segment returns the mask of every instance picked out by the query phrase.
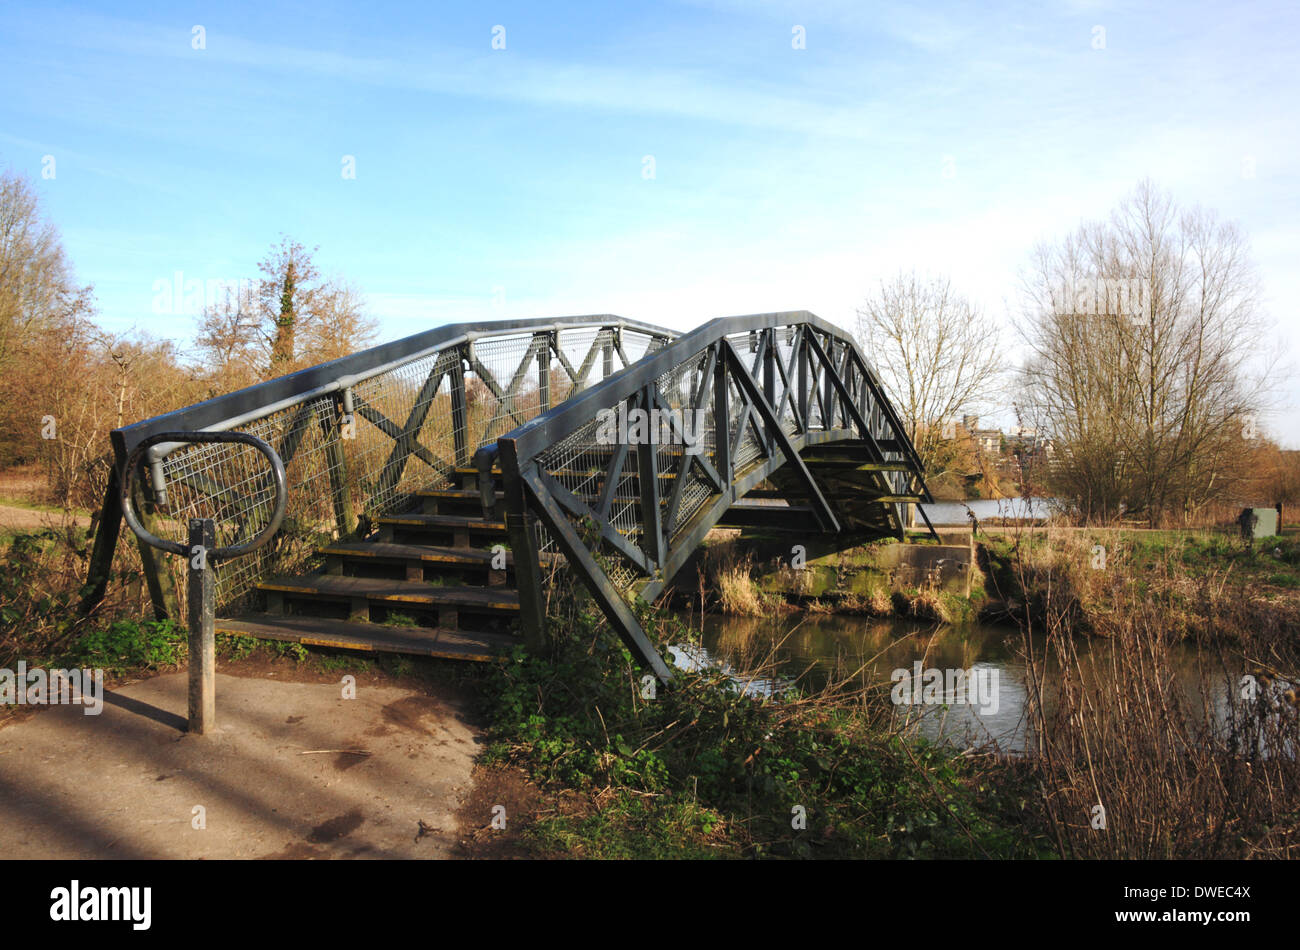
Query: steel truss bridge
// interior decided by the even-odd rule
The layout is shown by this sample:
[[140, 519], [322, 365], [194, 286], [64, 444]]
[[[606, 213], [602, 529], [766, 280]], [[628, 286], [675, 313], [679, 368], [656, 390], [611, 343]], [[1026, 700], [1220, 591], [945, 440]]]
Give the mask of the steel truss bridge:
[[[715, 319], [685, 334], [608, 315], [450, 325], [386, 344], [116, 430], [111, 435], [115, 461], [96, 535], [83, 609], [93, 609], [106, 593], [123, 516], [136, 534], [156, 616], [183, 617], [184, 592], [178, 584], [186, 525], [214, 522], [216, 631], [336, 647], [488, 660], [521, 637], [535, 645], [546, 638], [547, 603], [559, 571], [575, 573], [638, 661], [666, 682], [672, 673], [638, 622], [634, 600], [652, 601], [665, 591], [713, 527], [727, 524], [791, 529], [844, 547], [876, 536], [902, 537], [908, 505], [930, 501], [919, 459], [871, 364], [850, 336], [805, 310]], [[647, 428], [625, 422], [648, 418], [658, 423]]]

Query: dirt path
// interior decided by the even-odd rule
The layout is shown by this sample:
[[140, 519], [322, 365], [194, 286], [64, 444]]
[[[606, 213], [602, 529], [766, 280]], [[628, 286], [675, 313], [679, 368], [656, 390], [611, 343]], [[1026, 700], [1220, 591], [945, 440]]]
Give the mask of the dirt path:
[[78, 526], [89, 527], [91, 520], [87, 515], [66, 515], [61, 511], [47, 511], [0, 504], [0, 530], [27, 530], [48, 527], [60, 528], [69, 520]]
[[200, 737], [185, 734], [186, 673], [167, 674], [107, 692], [101, 714], [88, 716], [80, 706], [48, 706], [0, 726], [0, 855], [37, 858], [425, 858], [450, 856], [460, 833], [457, 812], [472, 791], [473, 757], [480, 737], [458, 702], [356, 676], [356, 699], [343, 698], [342, 682], [282, 682], [274, 676], [217, 675], [218, 732]]

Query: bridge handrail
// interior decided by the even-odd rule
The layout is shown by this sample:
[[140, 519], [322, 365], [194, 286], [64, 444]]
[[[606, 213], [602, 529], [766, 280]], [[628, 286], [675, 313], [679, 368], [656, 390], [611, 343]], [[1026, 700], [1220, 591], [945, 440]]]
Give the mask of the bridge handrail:
[[[535, 417], [504, 436], [515, 440], [521, 464], [536, 455], [556, 440], [570, 434], [590, 419], [593, 411], [613, 405], [629, 396], [649, 380], [657, 377], [721, 338], [739, 333], [802, 324], [812, 327], [850, 347], [862, 367], [869, 375], [878, 397], [882, 389], [879, 375], [854, 338], [810, 311], [802, 310], [716, 318], [676, 338], [661, 349], [547, 412]], [[899, 431], [905, 431], [892, 405], [885, 399], [881, 404]], [[920, 466], [921, 462], [911, 442], [907, 439], [905, 449], [911, 461]]]
[[[675, 331], [613, 315], [608, 314], [449, 324], [357, 352], [113, 430], [110, 434], [120, 466], [139, 442], [164, 430], [205, 431], [225, 431], [318, 396], [334, 394], [396, 367], [447, 348], [484, 339], [559, 329], [614, 327], [643, 332], [649, 336], [669, 339], [676, 335]], [[162, 446], [163, 452], [154, 451], [151, 461], [175, 446]]]
[[122, 511], [126, 523], [139, 538], [150, 546], [174, 554], [185, 556], [191, 551], [189, 546], [157, 536], [142, 524], [135, 509], [134, 492], [135, 463], [142, 452], [147, 451], [152, 444], [175, 440], [176, 444], [221, 443], [238, 443], [252, 446], [265, 457], [270, 465], [274, 492], [274, 500], [267, 524], [250, 540], [240, 544], [215, 548], [207, 552], [207, 558], [213, 562], [239, 557], [252, 552], [270, 541], [280, 527], [286, 514], [288, 496], [285, 469], [281, 458], [268, 443], [253, 436], [236, 432], [211, 432], [165, 431], [148, 437], [137, 444], [125, 467], [125, 478], [120, 495]]

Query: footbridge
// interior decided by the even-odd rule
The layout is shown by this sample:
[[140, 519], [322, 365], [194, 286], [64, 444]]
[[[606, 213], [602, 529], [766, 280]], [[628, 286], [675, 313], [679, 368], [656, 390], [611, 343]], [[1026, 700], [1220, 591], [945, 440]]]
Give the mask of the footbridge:
[[686, 334], [609, 315], [444, 326], [116, 430], [111, 435], [115, 462], [96, 533], [83, 609], [92, 610], [105, 595], [123, 520], [135, 534], [156, 616], [180, 618], [202, 588], [178, 583], [181, 573], [207, 558], [214, 632], [354, 649], [488, 660], [519, 640], [536, 643], [545, 638], [547, 603], [559, 571], [576, 573], [638, 661], [665, 681], [672, 676], [638, 621], [634, 603], [661, 595], [711, 530], [719, 525], [764, 526], [849, 543], [903, 533], [908, 506], [930, 501], [920, 461], [867, 358], [848, 334], [806, 311], [717, 318]]

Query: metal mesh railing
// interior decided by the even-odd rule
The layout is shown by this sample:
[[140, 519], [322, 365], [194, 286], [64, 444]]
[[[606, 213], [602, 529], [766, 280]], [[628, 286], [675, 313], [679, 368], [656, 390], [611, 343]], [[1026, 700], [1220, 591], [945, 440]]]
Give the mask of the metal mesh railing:
[[[263, 577], [306, 568], [316, 547], [350, 530], [358, 516], [373, 517], [405, 509], [416, 491], [448, 486], [478, 447], [619, 370], [669, 338], [668, 332], [611, 318], [600, 321], [574, 318], [566, 321], [530, 321], [496, 330], [487, 324], [358, 373], [346, 373], [358, 356], [339, 361], [335, 377], [300, 394], [207, 426], [183, 425], [187, 410], [169, 415], [171, 429], [206, 428], [249, 433], [269, 443], [283, 459], [288, 489], [287, 515], [273, 542], [249, 556], [224, 565], [218, 575], [217, 604], [224, 611], [241, 604]], [[160, 536], [181, 540], [190, 518], [212, 518], [221, 545], [255, 533], [268, 516], [274, 498], [265, 460], [244, 444], [175, 445], [154, 465], [153, 500], [150, 522]], [[132, 441], [114, 438], [120, 465]], [[258, 387], [230, 397], [247, 406]], [[148, 431], [152, 421], [114, 434]], [[313, 369], [318, 377], [336, 364]]]

